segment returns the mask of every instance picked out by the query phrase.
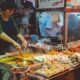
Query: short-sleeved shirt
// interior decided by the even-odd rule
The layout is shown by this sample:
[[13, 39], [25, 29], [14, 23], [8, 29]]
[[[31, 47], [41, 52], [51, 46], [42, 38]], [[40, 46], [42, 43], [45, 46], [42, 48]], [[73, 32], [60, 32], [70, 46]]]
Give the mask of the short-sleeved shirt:
[[23, 16], [21, 22], [22, 25], [26, 25], [26, 28], [29, 24], [29, 18], [27, 16]]
[[[0, 35], [3, 31], [4, 32], [13, 39], [16, 40], [17, 38], [16, 37], [19, 32], [19, 31], [15, 22], [14, 21], [13, 17], [10, 17], [8, 21], [4, 21], [2, 17], [0, 15]], [[1, 39], [0, 40], [0, 52], [1, 50], [2, 49], [8, 47], [9, 43]]]

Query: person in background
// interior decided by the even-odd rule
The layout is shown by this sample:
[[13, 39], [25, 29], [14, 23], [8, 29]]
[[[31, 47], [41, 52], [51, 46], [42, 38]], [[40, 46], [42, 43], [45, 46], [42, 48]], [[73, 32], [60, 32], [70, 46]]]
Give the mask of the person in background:
[[33, 8], [34, 8], [32, 3], [30, 1], [26, 1], [26, 3], [24, 3], [23, 8], [24, 12], [23, 10], [23, 17], [22, 15], [20, 25], [22, 25], [23, 31], [22, 31], [24, 35], [27, 34], [29, 34], [29, 28], [27, 27], [31, 27], [34, 26], [30, 24], [29, 21], [31, 14], [32, 12], [33, 14]]
[[26, 0], [21, 0], [21, 5], [24, 6], [24, 4], [28, 1]]
[[[10, 44], [11, 45], [12, 45], [18, 49], [21, 49], [23, 47], [26, 48], [27, 46], [27, 42], [21, 34], [17, 27], [16, 23], [12, 16], [16, 8], [16, 7], [15, 3], [9, 2], [3, 2], [1, 5], [1, 9], [2, 11], [0, 15], [0, 55], [4, 54], [4, 53], [9, 51]], [[21, 46], [18, 42], [17, 44], [17, 37], [22, 43], [22, 47]]]

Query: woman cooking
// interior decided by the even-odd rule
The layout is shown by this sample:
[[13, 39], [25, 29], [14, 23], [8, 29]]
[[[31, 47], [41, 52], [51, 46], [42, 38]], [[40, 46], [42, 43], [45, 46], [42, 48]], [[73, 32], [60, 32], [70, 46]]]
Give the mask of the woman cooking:
[[27, 47], [27, 42], [24, 38], [20, 33], [14, 20], [12, 16], [16, 8], [16, 7], [15, 3], [7, 2], [3, 2], [1, 6], [2, 11], [0, 17], [0, 55], [1, 55], [10, 50], [10, 45], [12, 45], [18, 49], [21, 49], [21, 45], [20, 44], [16, 42], [17, 38], [22, 42], [22, 47]]

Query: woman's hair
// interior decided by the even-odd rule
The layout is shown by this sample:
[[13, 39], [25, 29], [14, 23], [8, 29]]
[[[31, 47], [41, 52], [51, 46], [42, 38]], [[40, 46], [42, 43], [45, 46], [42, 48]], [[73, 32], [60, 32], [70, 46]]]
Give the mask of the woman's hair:
[[34, 9], [32, 2], [28, 1], [25, 3], [24, 2], [23, 8], [29, 9], [27, 8]]
[[15, 3], [11, 2], [2, 2], [1, 5], [1, 10], [4, 11], [7, 9], [16, 9], [17, 7], [17, 5]]

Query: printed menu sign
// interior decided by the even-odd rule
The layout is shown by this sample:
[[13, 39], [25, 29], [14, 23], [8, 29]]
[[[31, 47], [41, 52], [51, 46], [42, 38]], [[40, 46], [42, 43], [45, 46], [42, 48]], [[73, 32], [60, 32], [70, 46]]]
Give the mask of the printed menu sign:
[[74, 6], [80, 6], [80, 0], [71, 0], [71, 5]]
[[69, 11], [80, 11], [80, 0], [66, 0], [66, 10]]
[[64, 7], [64, 0], [38, 0], [39, 6], [38, 8], [42, 9], [45, 8], [60, 8]]

